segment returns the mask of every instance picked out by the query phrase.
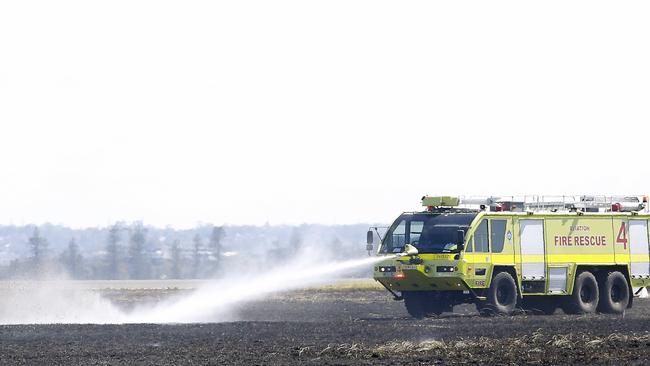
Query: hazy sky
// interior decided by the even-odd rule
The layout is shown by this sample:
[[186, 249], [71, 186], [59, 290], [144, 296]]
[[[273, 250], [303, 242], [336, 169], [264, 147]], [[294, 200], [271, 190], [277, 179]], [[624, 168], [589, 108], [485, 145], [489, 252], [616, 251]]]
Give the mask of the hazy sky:
[[394, 1], [61, 1], [5, 1], [0, 4], [0, 224], [53, 222], [76, 226], [105, 225], [115, 219], [142, 220], [149, 224], [188, 227], [201, 222], [243, 224], [388, 222], [403, 210], [417, 209], [422, 194], [650, 193], [648, 130], [650, 111], [650, 2], [551, 1], [539, 2], [505, 1], [398, 2]]

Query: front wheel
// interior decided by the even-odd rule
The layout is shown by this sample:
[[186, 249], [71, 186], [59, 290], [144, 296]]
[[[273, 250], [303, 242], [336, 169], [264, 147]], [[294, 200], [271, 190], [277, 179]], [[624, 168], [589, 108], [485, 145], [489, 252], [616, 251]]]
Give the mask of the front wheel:
[[476, 305], [481, 315], [511, 315], [515, 310], [517, 303], [517, 290], [516, 283], [512, 275], [507, 272], [500, 272], [495, 275], [487, 292], [487, 300]]
[[412, 317], [419, 319], [433, 315], [440, 315], [446, 311], [452, 311], [452, 307], [451, 304], [433, 293], [424, 291], [403, 291], [402, 293], [407, 311]]
[[403, 291], [402, 294], [407, 311], [413, 318], [420, 319], [424, 318], [427, 314], [427, 308], [426, 299], [421, 292], [417, 292], [407, 291]]

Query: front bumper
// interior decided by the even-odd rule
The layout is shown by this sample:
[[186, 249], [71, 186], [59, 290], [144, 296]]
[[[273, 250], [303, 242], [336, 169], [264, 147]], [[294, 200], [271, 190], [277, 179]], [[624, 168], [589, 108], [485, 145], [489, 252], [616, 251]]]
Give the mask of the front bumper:
[[394, 291], [468, 291], [469, 289], [465, 281], [465, 269], [462, 261], [455, 259], [453, 255], [436, 255], [438, 258], [429, 258], [425, 255], [421, 255], [415, 262], [422, 262], [419, 264], [413, 264], [414, 261], [407, 257], [387, 259], [375, 265], [374, 270], [374, 279], [378, 281], [388, 288]]

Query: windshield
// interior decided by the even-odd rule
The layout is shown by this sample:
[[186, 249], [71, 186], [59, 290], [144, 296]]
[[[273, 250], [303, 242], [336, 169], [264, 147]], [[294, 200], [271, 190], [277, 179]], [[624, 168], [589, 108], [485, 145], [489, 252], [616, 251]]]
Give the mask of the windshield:
[[446, 253], [458, 251], [458, 230], [462, 230], [466, 232], [470, 224], [476, 215], [475, 213], [467, 214], [423, 214], [403, 214], [395, 221], [386, 234], [381, 246], [380, 253], [399, 253], [403, 251], [405, 244], [410, 244], [416, 247], [420, 253]]

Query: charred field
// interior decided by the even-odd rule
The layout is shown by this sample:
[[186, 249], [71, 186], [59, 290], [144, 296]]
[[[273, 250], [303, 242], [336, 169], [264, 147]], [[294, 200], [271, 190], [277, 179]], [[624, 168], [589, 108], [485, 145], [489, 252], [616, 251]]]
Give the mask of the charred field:
[[[522, 313], [511, 317], [480, 317], [471, 305], [455, 307], [455, 313], [421, 320], [410, 319], [401, 302], [393, 301], [385, 291], [370, 287], [359, 289], [351, 288], [322, 288], [279, 294], [266, 299], [239, 306], [231, 322], [184, 324], [82, 324], [0, 325], [0, 364], [50, 365], [57, 364], [145, 364], [149, 365], [212, 364], [250, 365], [325, 364], [333, 365], [464, 364], [648, 364], [650, 360], [650, 300], [636, 299], [633, 307], [623, 316], [601, 315], [577, 316], [564, 314], [559, 310], [551, 316]], [[124, 289], [104, 291], [104, 296], [125, 309], [142, 302], [155, 302], [170, 296], [180, 296], [188, 290], [144, 290]]]

